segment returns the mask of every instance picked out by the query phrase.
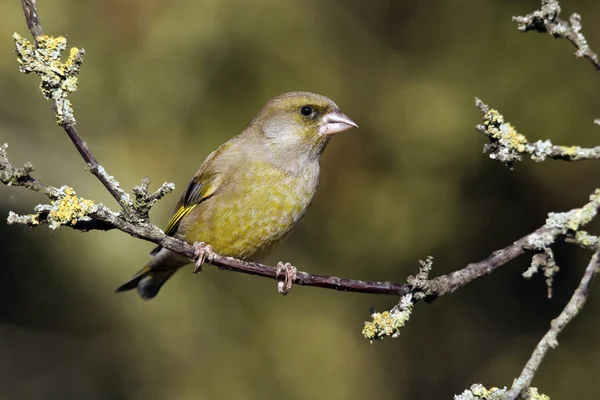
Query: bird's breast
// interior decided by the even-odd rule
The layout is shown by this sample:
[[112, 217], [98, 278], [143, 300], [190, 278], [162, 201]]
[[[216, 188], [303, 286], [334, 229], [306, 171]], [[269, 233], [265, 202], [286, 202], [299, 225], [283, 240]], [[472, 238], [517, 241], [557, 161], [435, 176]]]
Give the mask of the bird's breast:
[[200, 222], [190, 235], [195, 237], [185, 237], [189, 241], [204, 241], [212, 246], [215, 251], [223, 255], [239, 258], [257, 260], [269, 254], [280, 241], [288, 235], [305, 213], [315, 194], [318, 183], [319, 167], [317, 163], [297, 172], [292, 173], [275, 168], [268, 163], [255, 162], [233, 176], [220, 192], [198, 207]]

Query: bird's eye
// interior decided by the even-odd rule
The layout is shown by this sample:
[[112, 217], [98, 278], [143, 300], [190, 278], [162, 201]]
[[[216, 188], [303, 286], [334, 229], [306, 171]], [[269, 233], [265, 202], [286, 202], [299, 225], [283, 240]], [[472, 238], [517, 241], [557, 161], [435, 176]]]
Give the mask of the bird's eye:
[[300, 112], [303, 116], [309, 116], [313, 114], [313, 108], [310, 106], [306, 105], [301, 107]]

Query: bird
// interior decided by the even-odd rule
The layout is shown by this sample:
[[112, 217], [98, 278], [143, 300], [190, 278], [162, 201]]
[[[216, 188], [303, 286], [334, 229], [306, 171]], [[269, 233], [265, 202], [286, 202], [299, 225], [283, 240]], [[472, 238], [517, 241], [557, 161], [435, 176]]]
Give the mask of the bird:
[[[203, 263], [211, 260], [214, 254], [250, 261], [258, 261], [272, 253], [276, 246], [292, 232], [313, 201], [319, 182], [321, 156], [333, 135], [358, 126], [328, 97], [308, 92], [289, 92], [270, 99], [241, 133], [224, 143], [207, 157], [184, 191], [165, 230], [165, 234], [194, 245], [197, 255], [195, 272], [199, 271]], [[141, 298], [147, 300], [154, 298], [167, 280], [182, 267], [193, 262], [188, 258], [158, 245], [150, 254], [153, 258], [132, 278], [118, 288], [117, 292], [136, 289]], [[279, 284], [278, 289], [283, 294], [289, 292], [297, 270], [291, 264], [279, 262], [276, 275], [285, 274], [284, 284]]]

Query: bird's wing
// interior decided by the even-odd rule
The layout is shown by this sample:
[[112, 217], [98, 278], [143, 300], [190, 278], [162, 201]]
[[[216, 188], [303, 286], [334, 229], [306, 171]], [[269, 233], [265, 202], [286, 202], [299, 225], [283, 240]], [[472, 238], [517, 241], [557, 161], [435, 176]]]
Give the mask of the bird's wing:
[[215, 166], [217, 160], [224, 151], [231, 146], [227, 143], [209, 155], [189, 184], [176, 207], [173, 215], [165, 230], [165, 234], [172, 236], [176, 231], [179, 224], [184, 217], [199, 204], [214, 195], [220, 185], [221, 179], [217, 179], [221, 174], [217, 173], [218, 169]]
[[165, 234], [171, 236], [175, 233], [182, 219], [199, 204], [210, 197], [216, 192], [217, 188], [213, 179], [201, 176], [195, 176], [189, 184], [172, 217], [165, 229]]
[[[164, 231], [166, 235], [173, 236], [176, 232], [179, 225], [183, 218], [191, 212], [195, 207], [215, 194], [218, 190], [222, 179], [219, 179], [222, 174], [217, 173], [218, 168], [214, 168], [215, 161], [226, 149], [230, 147], [230, 143], [226, 143], [207, 157], [207, 158], [196, 174], [191, 180], [177, 205], [171, 218]], [[149, 254], [154, 255], [159, 252], [162, 246], [158, 246]]]
[[[204, 173], [201, 168], [191, 181], [175, 209], [175, 211], [164, 231], [166, 235], [171, 236], [175, 234], [182, 219], [199, 204], [212, 196], [217, 190], [218, 186], [218, 181], [214, 178], [214, 174]], [[151, 251], [150, 255], [156, 255], [163, 247], [159, 245]]]

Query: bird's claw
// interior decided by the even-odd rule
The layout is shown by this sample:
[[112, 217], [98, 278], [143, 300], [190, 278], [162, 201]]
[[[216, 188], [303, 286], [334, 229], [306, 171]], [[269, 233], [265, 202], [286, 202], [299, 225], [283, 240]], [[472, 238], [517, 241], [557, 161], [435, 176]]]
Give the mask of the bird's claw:
[[285, 295], [291, 290], [293, 283], [297, 276], [297, 269], [289, 263], [285, 263], [279, 262], [277, 265], [276, 275], [275, 278], [277, 282], [278, 292]]
[[209, 264], [213, 261], [215, 254], [213, 251], [211, 246], [206, 244], [203, 242], [195, 242], [193, 245], [195, 252], [196, 259], [195, 260], [195, 267], [193, 272], [196, 274], [202, 271], [202, 267], [205, 262]]

